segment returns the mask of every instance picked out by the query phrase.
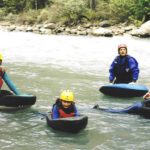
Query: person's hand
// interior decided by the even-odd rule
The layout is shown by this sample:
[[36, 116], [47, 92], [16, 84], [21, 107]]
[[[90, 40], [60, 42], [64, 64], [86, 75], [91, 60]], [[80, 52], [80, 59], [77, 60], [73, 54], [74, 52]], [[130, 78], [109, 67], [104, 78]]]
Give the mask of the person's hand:
[[150, 92], [146, 93], [143, 97], [144, 100], [150, 99]]
[[99, 107], [98, 103], [97, 105], [93, 106], [93, 109], [98, 109]]
[[135, 83], [136, 82], [131, 82], [128, 84], [130, 84], [134, 85]]
[[128, 84], [135, 84], [136, 82], [136, 80], [131, 80], [133, 81]]
[[113, 80], [109, 80], [109, 83], [113, 83]]

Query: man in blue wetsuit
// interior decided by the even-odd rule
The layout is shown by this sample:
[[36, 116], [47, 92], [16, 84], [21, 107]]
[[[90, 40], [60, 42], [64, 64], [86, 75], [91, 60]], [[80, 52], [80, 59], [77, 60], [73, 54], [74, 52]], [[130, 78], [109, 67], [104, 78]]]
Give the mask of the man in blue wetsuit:
[[138, 80], [139, 72], [138, 63], [135, 58], [131, 57], [132, 56], [127, 55], [127, 46], [124, 44], [119, 44], [118, 47], [118, 54], [119, 54], [114, 60], [111, 65], [109, 70], [110, 74], [109, 79], [110, 83], [116, 83], [114, 84], [121, 83], [127, 83], [134, 82], [134, 83]]
[[[7, 85], [8, 85], [9, 89], [13, 91], [16, 95], [20, 95], [20, 94], [13, 83], [12, 83], [7, 74], [5, 70], [5, 68], [4, 70], [1, 66], [0, 69], [0, 90], [3, 84], [3, 79]], [[2, 54], [0, 54], [0, 65], [2, 65], [2, 62], [3, 58]], [[0, 97], [2, 93], [0, 91]]]

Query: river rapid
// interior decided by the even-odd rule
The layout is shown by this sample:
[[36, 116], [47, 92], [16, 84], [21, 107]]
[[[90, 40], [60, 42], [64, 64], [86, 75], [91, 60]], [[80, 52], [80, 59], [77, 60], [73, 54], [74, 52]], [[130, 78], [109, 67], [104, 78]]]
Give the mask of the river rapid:
[[[104, 85], [108, 84], [109, 67], [117, 53], [117, 45], [122, 42], [128, 44], [128, 54], [135, 57], [139, 63], [140, 73], [138, 83], [147, 87], [150, 88], [150, 63], [149, 59], [150, 53], [150, 39], [144, 39], [134, 38], [128, 35], [111, 37], [112, 38], [104, 37], [76, 36], [52, 35], [42, 35], [30, 33], [0, 31], [0, 52], [3, 56], [3, 67], [5, 68], [10, 79], [14, 83], [21, 94], [32, 94], [37, 96], [37, 103], [30, 108], [20, 110], [0, 107], [0, 150], [26, 150], [30, 149], [39, 150], [120, 150], [142, 150], [140, 149], [148, 150], [150, 146], [150, 120], [135, 115], [123, 114], [114, 114], [90, 109], [96, 104], [99, 104], [101, 107], [119, 109], [127, 107], [131, 105], [135, 102], [142, 101], [142, 97], [124, 99], [126, 98], [117, 98], [106, 96], [99, 92], [99, 88]], [[77, 134], [70, 134], [57, 132], [52, 130], [47, 126], [45, 118], [35, 113], [36, 112], [41, 112], [46, 113], [50, 111], [56, 99], [64, 89], [69, 89], [73, 91], [75, 96], [75, 100], [79, 113], [84, 114], [88, 116], [88, 125], [84, 130]], [[8, 89], [5, 83], [1, 89]]]

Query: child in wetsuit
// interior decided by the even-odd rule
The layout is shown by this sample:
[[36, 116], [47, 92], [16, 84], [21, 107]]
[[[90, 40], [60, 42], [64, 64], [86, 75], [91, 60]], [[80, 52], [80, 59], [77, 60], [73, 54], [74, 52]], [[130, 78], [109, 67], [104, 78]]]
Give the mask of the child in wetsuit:
[[52, 116], [52, 119], [63, 118], [77, 116], [79, 116], [77, 109], [74, 102], [74, 97], [73, 93], [69, 90], [66, 90], [62, 92], [60, 96], [56, 101], [57, 102], [53, 105], [52, 114], [51, 112]]

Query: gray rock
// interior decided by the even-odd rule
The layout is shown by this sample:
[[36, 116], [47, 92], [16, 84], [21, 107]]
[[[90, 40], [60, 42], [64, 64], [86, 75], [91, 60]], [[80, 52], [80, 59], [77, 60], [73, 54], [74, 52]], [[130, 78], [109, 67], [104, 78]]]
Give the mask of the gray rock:
[[132, 29], [132, 27], [126, 27], [124, 28], [125, 32], [131, 31]]
[[77, 30], [76, 29], [72, 29], [71, 32], [71, 34], [77, 34]]
[[77, 31], [77, 35], [87, 35], [87, 32], [85, 31]]
[[150, 37], [150, 21], [145, 22], [139, 29], [137, 29], [132, 31], [131, 34], [133, 36], [146, 37]]
[[84, 24], [83, 27], [85, 28], [89, 28], [93, 25], [90, 23], [86, 24]]
[[92, 33], [92, 35], [97, 36], [113, 36], [113, 34], [112, 30], [103, 28], [97, 28], [99, 29], [94, 29]]
[[25, 27], [21, 26], [17, 26], [19, 27], [16, 27], [16, 31], [25, 31], [26, 30]]
[[33, 31], [32, 27], [27, 27], [26, 30], [26, 32], [33, 32]]
[[9, 26], [7, 30], [10, 31], [14, 31], [16, 28], [16, 26], [14, 25], [10, 25], [12, 26]]
[[46, 29], [55, 29], [55, 26], [57, 26], [53, 23], [48, 23], [50, 24], [45, 24], [44, 27]]
[[105, 20], [106, 21], [103, 21], [99, 24], [101, 28], [102, 27], [107, 27], [111, 26], [111, 23], [109, 21]]

